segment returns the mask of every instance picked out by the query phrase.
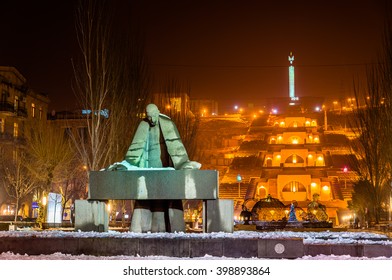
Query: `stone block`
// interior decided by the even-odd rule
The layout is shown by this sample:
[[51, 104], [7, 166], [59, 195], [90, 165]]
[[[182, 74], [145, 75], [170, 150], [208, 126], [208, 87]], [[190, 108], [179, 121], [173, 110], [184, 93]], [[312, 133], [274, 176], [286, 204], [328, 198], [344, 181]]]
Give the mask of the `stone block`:
[[358, 244], [344, 244], [334, 245], [335, 244], [331, 245], [331, 254], [336, 255], [349, 255], [355, 257], [362, 257], [363, 253], [363, 249], [362, 245]]
[[293, 259], [303, 257], [304, 253], [304, 248], [303, 239], [299, 238], [293, 238], [289, 239], [258, 239], [258, 258], [267, 258], [288, 259]]
[[189, 257], [190, 255], [189, 243], [189, 239], [173, 239], [151, 238], [139, 238], [139, 246], [140, 250], [139, 252], [140, 256], [158, 256], [179, 257]]
[[365, 257], [372, 258], [384, 256], [387, 257], [392, 257], [392, 245], [371, 244], [364, 244], [363, 247], [363, 256]]
[[109, 200], [136, 199], [140, 200], [147, 199], [197, 199], [202, 200], [218, 198], [218, 172], [215, 170], [199, 170], [195, 169], [177, 170], [163, 170], [145, 169], [143, 168], [139, 170], [119, 171], [91, 171], [89, 179], [89, 200]]
[[190, 257], [203, 257], [206, 255], [214, 256], [219, 257], [223, 256], [223, 239], [213, 238], [215, 239], [191, 239], [190, 242]]
[[331, 245], [325, 244], [305, 244], [304, 247], [304, 255], [315, 256], [322, 254], [325, 255], [331, 255]]
[[218, 232], [225, 232], [232, 233], [234, 230], [234, 207], [233, 200], [227, 199], [220, 199], [216, 200], [208, 200], [203, 202], [203, 230], [205, 233]]
[[120, 255], [135, 256], [140, 253], [139, 252], [139, 241], [138, 239], [130, 238], [108, 238], [109, 242], [107, 243], [107, 247], [108, 255]]
[[104, 232], [108, 231], [108, 227], [109, 221], [108, 213], [106, 209], [106, 203], [98, 201], [76, 200], [75, 203], [75, 230], [88, 231]]
[[258, 255], [258, 239], [254, 238], [255, 239], [235, 239], [227, 238], [229, 239], [224, 239], [223, 244], [223, 255], [226, 257], [235, 257], [233, 258], [242, 257], [246, 258], [257, 257]]

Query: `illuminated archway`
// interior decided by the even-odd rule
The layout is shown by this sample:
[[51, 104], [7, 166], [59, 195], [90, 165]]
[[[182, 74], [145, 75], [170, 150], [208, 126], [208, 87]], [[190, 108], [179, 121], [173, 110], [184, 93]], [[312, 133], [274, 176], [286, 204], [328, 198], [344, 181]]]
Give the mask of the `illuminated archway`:
[[266, 198], [267, 196], [267, 190], [265, 186], [259, 186], [257, 190], [257, 194], [260, 199]]
[[282, 192], [306, 192], [306, 190], [305, 186], [301, 183], [297, 181], [291, 181], [283, 187]]
[[304, 159], [302, 157], [295, 154], [294, 154], [290, 156], [285, 160], [285, 163], [304, 163]]

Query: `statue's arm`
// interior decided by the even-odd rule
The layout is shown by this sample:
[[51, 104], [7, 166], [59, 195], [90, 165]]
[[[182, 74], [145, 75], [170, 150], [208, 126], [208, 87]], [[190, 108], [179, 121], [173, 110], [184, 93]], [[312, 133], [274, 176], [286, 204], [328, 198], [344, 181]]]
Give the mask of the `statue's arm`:
[[136, 131], [133, 139], [131, 143], [125, 156], [125, 161], [134, 166], [143, 167], [141, 161], [142, 156], [144, 152], [149, 131], [149, 125], [146, 121], [142, 121], [139, 125]]

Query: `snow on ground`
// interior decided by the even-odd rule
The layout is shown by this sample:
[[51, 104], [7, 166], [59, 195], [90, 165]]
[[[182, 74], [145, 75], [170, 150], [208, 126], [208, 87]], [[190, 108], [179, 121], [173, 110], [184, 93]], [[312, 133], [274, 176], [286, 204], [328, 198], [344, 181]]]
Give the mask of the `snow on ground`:
[[[368, 232], [354, 232], [344, 231], [336, 232], [332, 231], [310, 232], [277, 231], [271, 232], [239, 231], [232, 233], [151, 233], [145, 234], [126, 232], [111, 231], [102, 233], [96, 232], [75, 232], [56, 230], [39, 231], [27, 229], [15, 231], [0, 231], [0, 238], [5, 237], [17, 237], [68, 238], [89, 238], [93, 237], [98, 238], [165, 238], [173, 239], [180, 238], [210, 239], [217, 238], [263, 238], [267, 239], [282, 238], [303, 238], [305, 244], [375, 244], [392, 245], [392, 241], [386, 235]], [[76, 256], [67, 254], [57, 253], [50, 255], [41, 255], [35, 256], [21, 255], [9, 252], [0, 254], [0, 260], [25, 260], [29, 259], [42, 260], [133, 260], [162, 260], [178, 259], [164, 256], [151, 256], [147, 257], [131, 256], [98, 256], [80, 255]], [[306, 260], [313, 259], [320, 260], [327, 259], [332, 260], [349, 259], [370, 259], [368, 258], [361, 258], [348, 256], [320, 255], [318, 256], [305, 256], [301, 258]], [[207, 256], [200, 258], [192, 258], [195, 259], [225, 259], [230, 260], [230, 258], [224, 258], [218, 257]], [[392, 260], [392, 258], [383, 257], [373, 258], [376, 259], [385, 259]]]

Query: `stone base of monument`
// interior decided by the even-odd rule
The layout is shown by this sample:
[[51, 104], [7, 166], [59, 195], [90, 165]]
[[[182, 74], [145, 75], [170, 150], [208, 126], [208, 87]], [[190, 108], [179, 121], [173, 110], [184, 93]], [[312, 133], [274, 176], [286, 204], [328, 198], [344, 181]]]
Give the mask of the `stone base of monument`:
[[91, 231], [104, 232], [108, 231], [108, 227], [109, 221], [108, 213], [106, 209], [106, 204], [103, 202], [97, 201], [79, 200], [75, 200], [75, 230], [86, 231]]
[[248, 258], [291, 259], [300, 258], [304, 256], [331, 255], [349, 255], [355, 257], [366, 257], [370, 258], [381, 257], [392, 257], [392, 246], [388, 244], [365, 244], [361, 243], [347, 244], [305, 244], [301, 238], [290, 238], [286, 239], [278, 238], [274, 239], [241, 237], [234, 238], [226, 237], [206, 236], [199, 238], [183, 235], [164, 237], [157, 237], [150, 235], [129, 238], [125, 237], [118, 238], [106, 236], [86, 237], [52, 237], [36, 235], [29, 236], [23, 235], [11, 235], [0, 237], [0, 254], [4, 252], [11, 252], [22, 255], [47, 255], [57, 253], [76, 255], [115, 256], [161, 256], [186, 258], [203, 257], [207, 255], [217, 257]]
[[[234, 230], [234, 216], [233, 212], [234, 204], [233, 200], [225, 199], [219, 199], [215, 200], [207, 200], [203, 202], [203, 219], [204, 221], [203, 232], [207, 233], [216, 232], [221, 232], [232, 233]], [[75, 231], [91, 231], [104, 232], [108, 231], [109, 220], [105, 202], [82, 200], [75, 200]]]
[[203, 217], [204, 225], [203, 232], [209, 233], [214, 232], [225, 232], [232, 233], [234, 230], [234, 201], [230, 199], [218, 199], [216, 200], [208, 200], [203, 203]]

